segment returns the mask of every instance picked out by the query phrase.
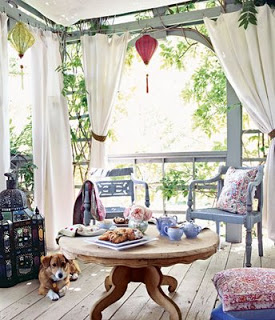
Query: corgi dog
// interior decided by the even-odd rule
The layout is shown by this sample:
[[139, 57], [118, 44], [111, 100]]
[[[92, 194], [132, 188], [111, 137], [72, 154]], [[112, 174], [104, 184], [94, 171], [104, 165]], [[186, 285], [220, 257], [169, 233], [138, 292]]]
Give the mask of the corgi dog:
[[71, 281], [77, 280], [80, 272], [79, 267], [74, 260], [69, 260], [62, 254], [52, 254], [54, 255], [46, 256], [41, 258], [41, 262], [39, 274], [38, 278], [40, 282], [39, 294], [43, 295], [47, 295], [52, 301], [56, 301], [61, 297], [65, 295]]

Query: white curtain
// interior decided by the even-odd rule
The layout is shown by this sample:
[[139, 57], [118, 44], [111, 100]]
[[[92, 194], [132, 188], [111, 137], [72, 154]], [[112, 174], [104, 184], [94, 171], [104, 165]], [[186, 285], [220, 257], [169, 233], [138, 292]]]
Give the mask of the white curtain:
[[50, 32], [44, 32], [37, 29], [33, 29], [36, 40], [34, 45], [31, 49], [31, 57], [32, 67], [31, 74], [32, 78], [33, 132], [33, 158], [34, 164], [39, 168], [35, 170], [34, 183], [34, 189], [35, 203], [41, 212], [45, 217], [45, 225], [47, 246], [50, 250], [56, 248], [55, 238], [59, 230], [71, 224], [72, 224], [74, 199], [73, 182], [72, 155], [71, 150], [68, 111], [66, 99], [62, 96], [63, 80], [61, 73], [55, 70], [61, 63], [61, 59], [59, 49], [59, 43], [57, 35]]
[[[257, 21], [257, 26], [249, 25], [247, 30], [239, 26], [238, 20], [241, 12], [222, 14], [216, 21], [212, 21], [206, 18], [204, 20], [216, 53], [223, 67], [225, 74], [245, 108], [260, 130], [264, 133], [271, 133], [275, 128], [275, 15], [268, 5], [258, 8]], [[265, 168], [264, 187], [264, 207], [263, 212], [264, 222], [268, 229], [269, 238], [275, 241], [275, 149], [275, 138], [271, 142]]]
[[88, 107], [92, 130], [92, 146], [90, 168], [95, 167], [103, 168], [106, 167], [105, 145], [105, 141], [108, 131], [112, 110], [119, 86], [123, 67], [129, 34], [128, 32], [121, 36], [114, 35], [110, 38], [108, 35], [100, 34], [93, 36], [83, 35], [81, 39], [83, 54], [83, 61], [85, 80], [87, 92]]
[[9, 124], [8, 101], [8, 54], [7, 50], [8, 46], [7, 35], [7, 18], [6, 14], [0, 13], [0, 192], [4, 189], [6, 189], [6, 185], [5, 180], [4, 173], [9, 171], [10, 165], [10, 145]]

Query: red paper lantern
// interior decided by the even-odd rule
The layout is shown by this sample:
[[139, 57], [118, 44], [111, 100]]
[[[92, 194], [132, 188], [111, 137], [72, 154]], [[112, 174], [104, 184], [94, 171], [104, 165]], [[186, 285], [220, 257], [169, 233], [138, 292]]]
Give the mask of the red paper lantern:
[[[146, 66], [147, 65], [148, 65], [153, 55], [157, 48], [158, 44], [157, 40], [149, 35], [144, 35], [136, 41], [135, 46], [137, 51], [141, 57]], [[148, 81], [148, 74], [146, 74], [146, 90], [147, 94], [149, 92]]]

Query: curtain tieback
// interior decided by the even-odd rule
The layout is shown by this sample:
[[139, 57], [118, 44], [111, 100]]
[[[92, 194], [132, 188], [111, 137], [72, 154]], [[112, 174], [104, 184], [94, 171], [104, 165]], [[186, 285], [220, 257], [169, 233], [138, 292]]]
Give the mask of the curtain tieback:
[[268, 133], [268, 134], [271, 139], [275, 138], [275, 129], [272, 130], [272, 131]]
[[106, 140], [107, 136], [108, 135], [104, 136], [98, 135], [92, 131], [92, 137], [96, 140], [102, 142], [104, 142]]

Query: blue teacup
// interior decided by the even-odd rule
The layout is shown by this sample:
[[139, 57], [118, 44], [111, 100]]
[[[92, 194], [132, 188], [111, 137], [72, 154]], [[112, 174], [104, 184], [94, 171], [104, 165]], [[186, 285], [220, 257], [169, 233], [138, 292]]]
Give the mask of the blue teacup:
[[173, 241], [177, 241], [181, 240], [182, 236], [184, 232], [183, 229], [177, 226], [172, 226], [168, 227], [165, 228], [167, 228], [167, 232], [169, 239]]
[[110, 229], [113, 225], [112, 220], [102, 220], [104, 221], [99, 221], [98, 223], [98, 227], [101, 229], [106, 229], [106, 230]]

